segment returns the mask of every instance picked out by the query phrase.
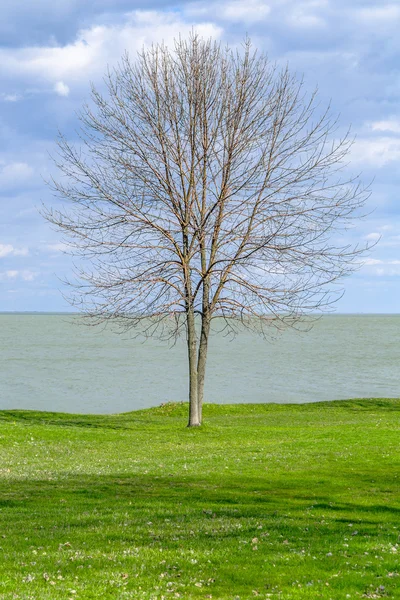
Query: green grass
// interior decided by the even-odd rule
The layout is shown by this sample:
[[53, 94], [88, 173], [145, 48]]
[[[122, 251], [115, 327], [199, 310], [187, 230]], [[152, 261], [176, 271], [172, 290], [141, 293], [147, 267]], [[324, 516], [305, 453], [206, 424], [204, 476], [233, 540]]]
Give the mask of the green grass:
[[6, 600], [166, 598], [250, 598], [297, 599], [400, 598], [400, 457], [399, 446], [400, 400], [373, 399], [302, 405], [206, 405], [204, 428], [186, 429], [186, 405], [173, 405], [121, 415], [88, 416], [27, 411], [0, 411], [0, 598]]

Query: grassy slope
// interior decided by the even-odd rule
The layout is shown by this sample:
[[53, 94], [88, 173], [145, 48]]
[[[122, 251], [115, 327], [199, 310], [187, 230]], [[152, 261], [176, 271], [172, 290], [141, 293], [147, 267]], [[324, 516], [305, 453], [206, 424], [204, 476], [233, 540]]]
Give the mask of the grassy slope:
[[200, 429], [186, 430], [186, 406], [174, 405], [116, 416], [90, 416], [14, 411], [0, 411], [0, 599], [135, 598], [274, 598], [285, 599], [400, 598], [400, 463], [399, 444], [400, 400], [367, 400], [304, 405], [278, 405], [206, 406], [206, 425]]

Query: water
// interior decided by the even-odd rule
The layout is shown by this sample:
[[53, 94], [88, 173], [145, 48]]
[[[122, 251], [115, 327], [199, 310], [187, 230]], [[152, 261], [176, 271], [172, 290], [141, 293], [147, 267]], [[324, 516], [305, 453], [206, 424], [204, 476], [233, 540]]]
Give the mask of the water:
[[[187, 370], [185, 340], [180, 340], [174, 348], [153, 339], [144, 343], [129, 336], [73, 324], [74, 316], [52, 314], [0, 314], [0, 409], [27, 409], [87, 413], [115, 413], [158, 405], [163, 402], [187, 400]], [[261, 402], [296, 403], [360, 397], [400, 397], [400, 315], [342, 316], [324, 316], [309, 333], [286, 332], [273, 342], [266, 342], [251, 333], [243, 332], [233, 342], [220, 335], [211, 338], [206, 387], [206, 400], [220, 403]]]

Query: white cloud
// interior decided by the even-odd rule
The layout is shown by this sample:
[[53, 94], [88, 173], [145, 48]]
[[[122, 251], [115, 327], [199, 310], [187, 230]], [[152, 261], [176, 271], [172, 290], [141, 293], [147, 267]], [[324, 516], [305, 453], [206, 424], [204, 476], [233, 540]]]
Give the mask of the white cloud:
[[13, 280], [21, 279], [24, 281], [29, 282], [33, 281], [36, 277], [37, 273], [27, 270], [21, 270], [23, 271], [15, 270], [8, 270], [4, 272], [0, 272], [0, 281], [7, 280]]
[[256, 23], [264, 20], [269, 16], [271, 9], [269, 4], [262, 0], [248, 0], [247, 2], [242, 0], [229, 0], [218, 4], [218, 11], [216, 12], [212, 4], [205, 2], [196, 2], [188, 5], [184, 8], [186, 16], [190, 18], [199, 18], [203, 17], [225, 21], [247, 23], [245, 24]]
[[220, 4], [218, 8], [218, 16], [224, 20], [239, 22], [249, 23], [262, 21], [268, 16], [271, 10], [268, 4], [259, 0], [249, 0], [245, 1], [241, 0], [233, 0], [233, 1]]
[[378, 168], [382, 167], [391, 162], [400, 160], [400, 139], [388, 137], [381, 137], [372, 139], [364, 138], [358, 138], [352, 147], [350, 157], [352, 163], [363, 163]]
[[54, 90], [57, 94], [61, 96], [66, 97], [68, 96], [70, 92], [70, 88], [63, 81], [59, 81], [54, 85]]
[[0, 244], [0, 258], [3, 257], [7, 256], [12, 253], [14, 249], [12, 245], [6, 245]]
[[26, 256], [29, 254], [29, 250], [26, 248], [15, 248], [13, 245], [9, 244], [0, 244], [0, 258], [2, 258], [8, 256]]
[[14, 162], [5, 164], [0, 161], [0, 186], [4, 188], [5, 187], [11, 187], [19, 185], [23, 182], [25, 182], [31, 178], [34, 174], [34, 170], [31, 166], [26, 163], [22, 162]]
[[293, 10], [288, 12], [287, 19], [292, 26], [299, 27], [308, 27], [312, 28], [324, 26], [325, 22], [323, 18], [315, 13], [320, 9], [326, 7], [327, 3], [328, 2], [322, 1], [309, 0], [311, 1], [295, 3]]
[[375, 241], [379, 240], [381, 236], [379, 233], [375, 232], [371, 232], [365, 236], [365, 239], [369, 241]]
[[375, 259], [370, 258], [363, 261], [363, 267], [366, 272], [370, 275], [381, 277], [383, 276], [387, 276], [391, 277], [400, 275], [400, 260], [396, 259], [385, 260]]
[[21, 98], [19, 95], [15, 94], [8, 94], [2, 93], [0, 96], [1, 100], [5, 102], [16, 102]]
[[320, 27], [325, 25], [325, 19], [321, 15], [325, 14], [329, 4], [328, 0], [307, 0], [301, 1], [287, 0], [283, 2], [279, 0], [227, 0], [219, 3], [217, 12], [214, 5], [207, 1], [193, 2], [184, 6], [184, 14], [190, 18], [209, 18], [216, 21], [223, 21], [247, 24], [257, 24], [271, 17], [276, 25], [276, 18], [280, 23], [287, 22], [293, 27]]
[[390, 119], [392, 120], [379, 121], [373, 122], [369, 125], [373, 131], [383, 131], [387, 132], [398, 133], [400, 134], [400, 120]]
[[68, 250], [69, 248], [68, 244], [62, 243], [57, 243], [53, 244], [47, 244], [46, 247], [49, 250], [53, 252], [64, 252]]
[[28, 256], [29, 254], [29, 250], [26, 248], [22, 248], [18, 249], [18, 248], [14, 250], [14, 256]]
[[38, 274], [31, 271], [22, 271], [20, 275], [23, 280], [29, 282], [29, 281], [33, 281], [36, 277], [37, 275]]
[[400, 7], [396, 4], [377, 4], [377, 5], [369, 7], [362, 9], [358, 12], [358, 16], [363, 20], [375, 22], [379, 21], [383, 21], [396, 22], [400, 17]]
[[[54, 45], [41, 47], [7, 48], [0, 48], [0, 61], [3, 70], [13, 77], [17, 76], [34, 81], [36, 86], [40, 83], [51, 82], [56, 92], [66, 95], [66, 85], [64, 81], [82, 83], [87, 86], [90, 81], [102, 77], [108, 64], [115, 64], [126, 49], [133, 55], [145, 45], [163, 41], [170, 46], [180, 33], [184, 37], [191, 29], [193, 25], [175, 13], [165, 13], [154, 11], [134, 11], [127, 14], [124, 24], [95, 26], [80, 31], [73, 42], [63, 46]], [[211, 22], [196, 23], [196, 31], [203, 37], [219, 38], [223, 30]]]
[[292, 25], [303, 27], [320, 27], [325, 25], [324, 20], [316, 15], [308, 14], [299, 10], [295, 10], [290, 17], [290, 21]]

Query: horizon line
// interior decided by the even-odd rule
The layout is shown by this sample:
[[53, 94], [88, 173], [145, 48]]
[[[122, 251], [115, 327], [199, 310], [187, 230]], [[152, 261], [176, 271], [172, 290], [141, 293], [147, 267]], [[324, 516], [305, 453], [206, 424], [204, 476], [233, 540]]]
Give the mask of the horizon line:
[[[0, 315], [25, 315], [23, 314], [32, 315], [70, 315], [83, 316], [85, 313], [74, 311], [48, 311], [44, 310], [42, 311], [38, 310], [8, 311], [4, 311], [0, 310]], [[319, 316], [323, 317], [356, 315], [357, 316], [400, 316], [400, 312], [346, 312], [317, 313], [309, 313], [309, 315], [305, 315], [305, 317], [310, 316]]]

